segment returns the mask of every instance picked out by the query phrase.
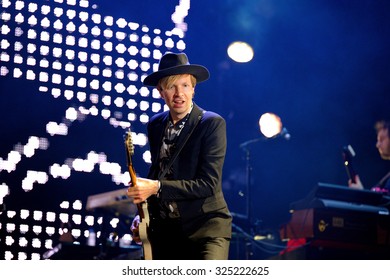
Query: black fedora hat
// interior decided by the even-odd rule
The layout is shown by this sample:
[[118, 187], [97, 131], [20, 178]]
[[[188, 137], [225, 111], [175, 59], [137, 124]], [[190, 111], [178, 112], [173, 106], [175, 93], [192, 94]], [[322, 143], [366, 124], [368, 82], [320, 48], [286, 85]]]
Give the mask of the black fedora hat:
[[155, 72], [149, 75], [143, 80], [143, 84], [147, 86], [157, 86], [160, 79], [168, 76], [182, 74], [191, 74], [196, 77], [197, 83], [203, 82], [208, 79], [210, 75], [208, 69], [200, 65], [190, 64], [187, 55], [184, 53], [166, 53], [161, 57], [159, 64], [158, 71]]

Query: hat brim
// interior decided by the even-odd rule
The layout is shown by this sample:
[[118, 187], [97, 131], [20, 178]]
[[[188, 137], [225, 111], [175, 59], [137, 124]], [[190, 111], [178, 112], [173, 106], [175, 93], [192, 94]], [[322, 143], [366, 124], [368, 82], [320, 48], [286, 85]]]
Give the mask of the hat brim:
[[143, 84], [147, 86], [157, 86], [159, 80], [165, 77], [173, 75], [186, 74], [192, 74], [196, 79], [198, 84], [199, 83], [208, 80], [210, 76], [208, 69], [203, 66], [199, 65], [192, 64], [190, 65], [182, 65], [169, 68], [155, 72], [149, 75], [143, 80]]

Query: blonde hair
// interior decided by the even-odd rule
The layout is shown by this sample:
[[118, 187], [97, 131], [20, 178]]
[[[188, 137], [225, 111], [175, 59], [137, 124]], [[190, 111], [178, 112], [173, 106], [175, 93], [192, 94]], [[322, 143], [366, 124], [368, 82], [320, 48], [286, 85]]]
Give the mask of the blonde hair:
[[379, 131], [384, 130], [388, 131], [387, 132], [387, 134], [390, 138], [390, 122], [389, 122], [385, 120], [381, 120], [376, 122], [374, 127], [375, 127], [376, 132], [379, 133]]
[[157, 85], [157, 89], [162, 90], [166, 89], [167, 88], [179, 79], [188, 75], [190, 75], [191, 82], [193, 87], [195, 87], [196, 83], [196, 78], [191, 74], [180, 74], [176, 75], [173, 75], [165, 77], [160, 79]]

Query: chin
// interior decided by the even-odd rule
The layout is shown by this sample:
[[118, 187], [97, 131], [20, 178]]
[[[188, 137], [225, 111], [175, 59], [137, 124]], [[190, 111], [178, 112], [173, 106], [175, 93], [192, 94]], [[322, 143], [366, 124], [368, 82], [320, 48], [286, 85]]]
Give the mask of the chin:
[[390, 160], [390, 155], [381, 154], [381, 158], [385, 160]]

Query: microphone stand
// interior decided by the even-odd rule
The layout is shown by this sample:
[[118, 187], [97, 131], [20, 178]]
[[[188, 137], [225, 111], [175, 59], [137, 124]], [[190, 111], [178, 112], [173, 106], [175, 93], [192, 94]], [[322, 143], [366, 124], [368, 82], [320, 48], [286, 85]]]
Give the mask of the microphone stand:
[[246, 170], [246, 217], [248, 220], [250, 225], [252, 225], [252, 206], [251, 195], [252, 195], [251, 191], [252, 168], [250, 158], [251, 160], [249, 145], [263, 140], [266, 138], [255, 138], [242, 143], [241, 143], [239, 147], [244, 150], [245, 154]]
[[246, 218], [248, 222], [249, 226], [250, 234], [247, 234], [247, 236], [251, 236], [251, 240], [247, 245], [246, 258], [249, 259], [253, 255], [252, 244], [254, 237], [256, 233], [256, 229], [257, 228], [253, 227], [258, 225], [258, 221], [253, 222], [252, 213], [252, 198], [251, 200], [252, 192], [251, 182], [252, 176], [252, 171], [250, 149], [248, 146], [254, 143], [264, 140], [266, 138], [255, 138], [242, 143], [239, 147], [244, 150], [245, 154], [246, 170]]
[[[250, 234], [244, 234], [248, 237], [249, 235], [250, 239], [246, 244], [246, 258], [249, 259], [253, 254], [253, 243], [256, 239], [257, 230], [261, 220], [256, 220], [254, 223], [252, 216], [252, 198], [251, 200], [252, 192], [251, 182], [252, 176], [252, 167], [250, 161], [250, 151], [249, 146], [252, 144], [269, 139], [265, 137], [261, 137], [246, 141], [240, 144], [239, 147], [244, 150], [245, 154], [246, 168], [246, 218], [248, 222], [249, 226]], [[280, 137], [284, 138], [286, 140], [290, 140], [291, 136], [287, 129], [283, 128], [280, 132], [271, 138], [275, 138]], [[234, 227], [238, 227], [237, 226], [233, 224]]]
[[280, 137], [284, 138], [286, 140], [290, 140], [291, 136], [287, 129], [284, 126], [281, 131], [273, 137], [269, 138], [264, 137], [256, 138], [246, 141], [240, 144], [239, 147], [244, 150], [245, 154], [246, 166], [246, 192], [247, 196], [246, 205], [246, 212], [247, 218], [250, 224], [251, 227], [252, 224], [252, 205], [250, 197], [251, 197], [251, 179], [252, 167], [250, 164], [250, 151], [249, 146], [252, 144], [257, 143], [257, 142], [275, 138]]

